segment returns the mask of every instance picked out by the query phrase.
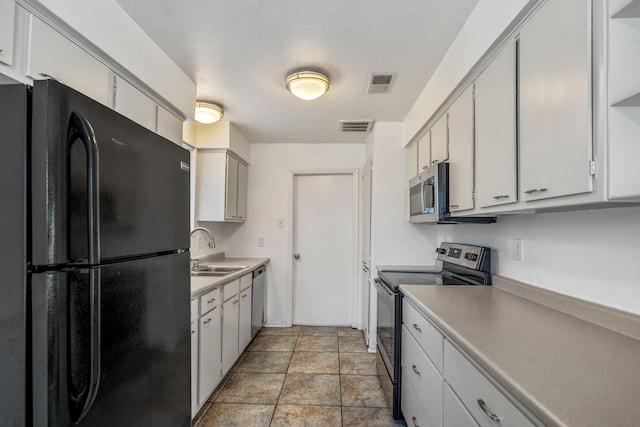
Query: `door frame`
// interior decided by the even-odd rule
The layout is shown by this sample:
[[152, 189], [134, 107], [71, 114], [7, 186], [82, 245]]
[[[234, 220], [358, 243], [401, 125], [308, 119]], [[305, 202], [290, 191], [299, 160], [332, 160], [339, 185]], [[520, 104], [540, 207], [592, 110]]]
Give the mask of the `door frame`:
[[360, 184], [360, 168], [351, 168], [349, 169], [321, 169], [289, 170], [289, 176], [288, 216], [291, 220], [291, 225], [288, 229], [287, 244], [286, 252], [288, 257], [286, 277], [287, 277], [286, 298], [287, 303], [285, 318], [286, 326], [292, 326], [293, 322], [294, 282], [294, 252], [296, 220], [295, 215], [295, 180], [297, 176], [314, 175], [350, 175], [352, 179], [352, 185], [353, 221], [354, 227], [352, 239], [353, 243], [352, 251], [351, 282], [349, 288], [351, 300], [351, 326], [362, 330], [361, 319], [362, 308], [360, 303], [361, 293], [358, 285], [360, 277], [358, 265], [360, 246], [359, 238], [360, 228], [359, 214], [360, 210]]

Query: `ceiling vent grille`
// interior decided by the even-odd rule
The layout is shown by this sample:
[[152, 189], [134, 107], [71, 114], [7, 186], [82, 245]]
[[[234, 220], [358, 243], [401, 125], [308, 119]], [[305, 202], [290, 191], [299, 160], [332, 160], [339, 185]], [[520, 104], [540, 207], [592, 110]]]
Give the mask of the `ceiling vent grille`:
[[371, 129], [373, 124], [373, 120], [339, 120], [340, 128], [340, 132], [369, 132]]
[[369, 84], [368, 90], [367, 94], [372, 94], [389, 93], [391, 88], [392, 83], [394, 80], [395, 74], [371, 74]]

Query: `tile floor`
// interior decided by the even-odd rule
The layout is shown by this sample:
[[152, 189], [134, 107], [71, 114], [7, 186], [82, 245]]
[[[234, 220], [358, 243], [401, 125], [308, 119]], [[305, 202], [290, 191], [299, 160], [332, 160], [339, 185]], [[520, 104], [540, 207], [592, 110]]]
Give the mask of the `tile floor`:
[[375, 355], [367, 352], [362, 332], [349, 328], [295, 326], [290, 328], [263, 328], [202, 409], [194, 421], [193, 427], [233, 426], [254, 427], [280, 427], [287, 426], [324, 427], [357, 426], [378, 427], [397, 426], [392, 419], [376, 374]]

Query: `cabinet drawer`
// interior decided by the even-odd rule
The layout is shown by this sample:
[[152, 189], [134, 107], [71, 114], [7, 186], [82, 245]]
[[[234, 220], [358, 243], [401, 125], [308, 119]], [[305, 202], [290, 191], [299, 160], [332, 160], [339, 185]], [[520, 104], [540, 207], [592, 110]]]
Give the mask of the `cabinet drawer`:
[[237, 295], [239, 292], [239, 287], [240, 281], [241, 280], [237, 279], [233, 281], [224, 285], [223, 288], [223, 297], [225, 301], [226, 301], [232, 297]]
[[437, 427], [430, 423], [419, 401], [417, 393], [415, 391], [407, 381], [403, 379], [401, 406], [401, 410], [408, 427]]
[[407, 381], [419, 397], [422, 408], [432, 427], [441, 427], [442, 423], [442, 394], [443, 380], [440, 374], [405, 326], [403, 324], [402, 331], [402, 368], [403, 386]]
[[220, 301], [220, 288], [216, 288], [200, 297], [200, 311], [201, 315], [205, 314], [212, 309], [219, 305]]
[[245, 275], [240, 278], [240, 289], [241, 291], [246, 289], [252, 285], [252, 277], [253, 277], [251, 273]]
[[444, 388], [444, 405], [443, 424], [448, 427], [480, 427], [455, 395], [449, 386], [445, 383]]
[[[462, 402], [481, 427], [495, 427], [498, 423], [502, 427], [524, 427], [535, 426], [507, 398], [463, 355], [446, 340], [444, 346], [444, 365], [445, 369], [444, 376], [446, 381], [460, 398]], [[498, 417], [500, 421], [491, 419], [490, 415]], [[484, 410], [480, 406], [484, 404]]]
[[405, 298], [403, 301], [403, 323], [406, 327], [411, 335], [415, 338], [417, 342], [431, 360], [437, 369], [442, 373], [443, 367], [443, 337], [431, 323], [412, 305]]
[[191, 300], [190, 305], [190, 319], [192, 322], [197, 319], [199, 314], [198, 309], [198, 298]]

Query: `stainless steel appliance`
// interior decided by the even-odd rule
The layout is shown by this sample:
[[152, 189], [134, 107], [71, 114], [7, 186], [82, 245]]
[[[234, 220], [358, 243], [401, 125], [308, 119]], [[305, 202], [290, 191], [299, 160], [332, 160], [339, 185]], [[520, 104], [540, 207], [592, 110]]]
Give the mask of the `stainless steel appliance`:
[[449, 212], [449, 163], [435, 163], [409, 181], [409, 196], [410, 222], [415, 223], [438, 223], [442, 224], [461, 223], [492, 223], [496, 221], [496, 217], [462, 216], [456, 216]]
[[262, 327], [264, 319], [264, 308], [266, 284], [266, 266], [263, 265], [253, 271], [252, 294], [252, 308], [251, 331], [251, 337], [254, 338]]
[[377, 346], [378, 350], [377, 369], [386, 396], [392, 409], [392, 417], [397, 420], [402, 419], [401, 408], [401, 356], [402, 294], [398, 287], [403, 284], [432, 285], [491, 285], [492, 260], [490, 248], [470, 245], [443, 242], [437, 250], [437, 260], [442, 261], [442, 270], [434, 272], [400, 271], [386, 270], [380, 271], [375, 281], [377, 293]]
[[2, 275], [0, 310], [0, 425], [23, 426], [191, 426], [190, 404], [189, 155], [187, 151], [83, 95], [54, 81], [35, 81], [33, 89], [23, 85], [0, 85], [0, 130], [2, 134], [0, 234], [3, 240], [0, 259]]

